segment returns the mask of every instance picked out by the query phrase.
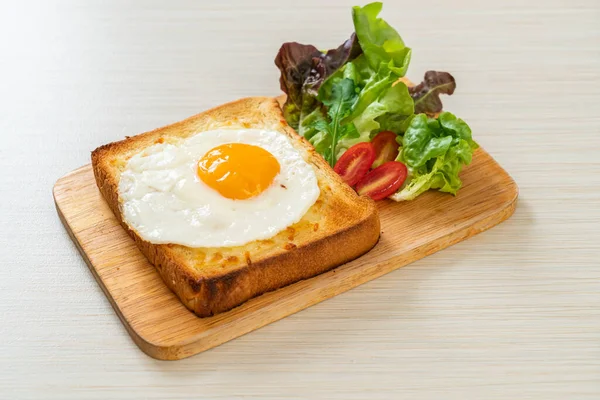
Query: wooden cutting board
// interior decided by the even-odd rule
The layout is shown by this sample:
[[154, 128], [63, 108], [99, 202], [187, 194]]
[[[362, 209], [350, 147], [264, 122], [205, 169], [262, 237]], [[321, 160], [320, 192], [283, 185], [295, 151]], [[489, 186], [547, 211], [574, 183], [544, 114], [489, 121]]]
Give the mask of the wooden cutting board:
[[488, 229], [508, 218], [514, 211], [518, 194], [517, 184], [483, 148], [475, 152], [472, 164], [464, 169], [461, 175], [464, 185], [456, 197], [438, 192], [428, 192], [411, 202], [396, 203], [388, 200], [379, 202], [382, 234], [379, 243], [368, 253], [358, 259], [318, 276], [257, 297], [228, 312], [205, 318], [199, 318], [185, 308], [175, 295], [164, 285], [159, 275], [119, 224], [97, 189], [91, 165], [84, 166], [59, 179], [54, 188], [54, 197], [59, 216], [79, 249], [94, 276], [136, 344], [151, 357], [168, 360], [182, 359], [211, 348], [348, 290]]

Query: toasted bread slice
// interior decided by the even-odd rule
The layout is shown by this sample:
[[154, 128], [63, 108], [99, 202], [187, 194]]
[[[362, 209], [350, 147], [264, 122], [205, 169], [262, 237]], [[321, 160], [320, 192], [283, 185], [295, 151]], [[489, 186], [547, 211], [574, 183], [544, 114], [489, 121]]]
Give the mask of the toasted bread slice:
[[[98, 187], [117, 218], [132, 237], [142, 252], [155, 267], [166, 284], [190, 310], [202, 317], [229, 310], [256, 296], [319, 274], [360, 256], [372, 248], [379, 238], [379, 220], [374, 202], [368, 198], [358, 196], [329, 166], [308, 142], [287, 125], [276, 100], [272, 98], [255, 97], [242, 99], [212, 109], [177, 123], [100, 147], [92, 152], [93, 169]], [[254, 128], [275, 130], [289, 137], [294, 147], [303, 150], [315, 171], [321, 192], [319, 198], [300, 221], [266, 240], [254, 241], [238, 247], [194, 248], [173, 244], [153, 244], [142, 239], [127, 224], [122, 217], [118, 192], [120, 176], [130, 158], [147, 147], [174, 137], [182, 138], [216, 128]]]

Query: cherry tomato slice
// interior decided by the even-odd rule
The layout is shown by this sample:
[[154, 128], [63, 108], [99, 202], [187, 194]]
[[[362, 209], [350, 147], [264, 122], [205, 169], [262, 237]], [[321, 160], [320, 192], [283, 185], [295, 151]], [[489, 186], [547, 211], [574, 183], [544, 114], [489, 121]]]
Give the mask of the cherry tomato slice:
[[402, 185], [406, 179], [407, 175], [407, 168], [403, 163], [394, 161], [389, 161], [371, 171], [360, 180], [356, 186], [356, 191], [361, 195], [366, 195], [370, 197], [374, 200], [381, 200], [396, 192]]
[[371, 142], [375, 148], [376, 156], [375, 160], [372, 166], [372, 168], [378, 167], [386, 162], [390, 161], [394, 161], [398, 155], [399, 151], [399, 145], [396, 141], [397, 136], [394, 132], [388, 131], [382, 131], [373, 138]]
[[340, 158], [334, 166], [334, 171], [339, 174], [348, 185], [353, 186], [368, 172], [375, 158], [375, 151], [373, 145], [368, 142], [363, 142], [350, 147]]

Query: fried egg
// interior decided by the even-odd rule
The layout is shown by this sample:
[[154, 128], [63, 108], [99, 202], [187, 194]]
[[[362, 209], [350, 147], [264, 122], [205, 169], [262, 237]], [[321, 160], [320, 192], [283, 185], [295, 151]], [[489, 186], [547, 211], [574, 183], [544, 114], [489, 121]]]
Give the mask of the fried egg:
[[285, 135], [275, 131], [251, 129], [218, 129], [199, 133], [184, 139], [176, 139], [154, 144], [130, 158], [120, 177], [118, 192], [122, 214], [126, 222], [144, 240], [157, 244], [173, 243], [193, 247], [225, 247], [242, 245], [255, 240], [267, 239], [299, 221], [319, 197], [320, 191], [313, 167], [307, 162], [308, 155], [305, 151], [296, 149]]

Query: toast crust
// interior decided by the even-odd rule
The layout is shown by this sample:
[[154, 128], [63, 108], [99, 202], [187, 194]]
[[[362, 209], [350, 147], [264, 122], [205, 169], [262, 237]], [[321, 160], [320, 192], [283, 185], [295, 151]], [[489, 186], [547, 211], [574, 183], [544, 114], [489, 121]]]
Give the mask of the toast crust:
[[[379, 238], [380, 226], [376, 207], [371, 199], [356, 194], [329, 166], [307, 141], [286, 124], [276, 99], [267, 97], [251, 97], [225, 104], [170, 125], [120, 141], [101, 146], [92, 152], [92, 164], [97, 185], [112, 211], [146, 257], [155, 267], [167, 285], [189, 309], [202, 318], [229, 310], [256, 296], [317, 275], [358, 257], [371, 249]], [[307, 160], [316, 170], [321, 196], [300, 221], [270, 239], [251, 242], [243, 246], [216, 248], [193, 248], [172, 244], [153, 244], [142, 239], [125, 221], [121, 213], [118, 186], [121, 172], [130, 158], [147, 147], [174, 137], [181, 138], [216, 128], [245, 128], [272, 129], [287, 135], [295, 147], [305, 153]]]

